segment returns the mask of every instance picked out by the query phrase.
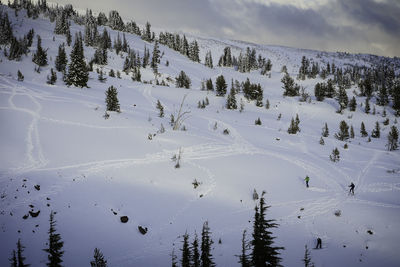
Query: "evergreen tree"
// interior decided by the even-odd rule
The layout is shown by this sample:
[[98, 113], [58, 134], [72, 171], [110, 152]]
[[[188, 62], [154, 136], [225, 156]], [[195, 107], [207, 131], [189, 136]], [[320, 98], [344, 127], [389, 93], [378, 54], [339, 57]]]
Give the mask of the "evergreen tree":
[[112, 68], [109, 72], [109, 76], [111, 77], [115, 77], [115, 73], [113, 69]]
[[228, 109], [237, 109], [237, 103], [235, 95], [235, 90], [232, 88], [231, 87], [230, 93], [227, 98], [226, 107]]
[[62, 11], [57, 14], [55, 26], [54, 31], [55, 34], [66, 34], [69, 30], [69, 23], [68, 23], [66, 11], [63, 9]]
[[98, 76], [98, 80], [103, 83], [107, 80], [107, 77], [105, 77], [102, 69], [101, 69]]
[[298, 96], [299, 94], [300, 87], [296, 84], [295, 84], [293, 79], [291, 78], [289, 74], [286, 73], [282, 79], [281, 80], [282, 84], [283, 83], [282, 89], [283, 87], [284, 91], [283, 95], [286, 96]]
[[65, 71], [67, 64], [67, 58], [65, 50], [64, 44], [63, 44], [59, 46], [58, 51], [58, 55], [56, 56], [55, 63], [55, 67], [57, 71], [61, 72]]
[[56, 233], [56, 228], [55, 230], [56, 222], [54, 219], [54, 214], [53, 210], [50, 214], [50, 224], [49, 235], [48, 248], [44, 249], [44, 251], [48, 253], [48, 262], [45, 264], [50, 267], [62, 267], [61, 263], [63, 262], [62, 257], [64, 253], [64, 251], [62, 251], [64, 241], [61, 241], [61, 237], [60, 234]]
[[314, 93], [317, 101], [323, 101], [325, 97], [325, 88], [323, 84], [319, 83], [317, 83], [314, 88]]
[[338, 112], [341, 113], [343, 109], [345, 109], [347, 107], [349, 100], [348, 102], [348, 97], [346, 92], [343, 86], [340, 86], [339, 89], [337, 99], [339, 106], [339, 108]]
[[256, 267], [275, 266], [281, 266], [280, 264], [281, 258], [279, 257], [280, 253], [279, 250], [285, 249], [282, 247], [277, 247], [273, 246], [275, 237], [272, 236], [272, 232], [270, 230], [273, 228], [277, 228], [278, 224], [273, 221], [275, 220], [268, 220], [265, 218], [267, 209], [271, 206], [265, 206], [264, 194], [265, 196], [265, 190], [260, 198], [259, 207], [257, 204], [255, 208], [255, 213], [253, 231], [253, 239], [251, 243], [252, 247], [252, 251], [251, 255], [252, 261], [252, 266]]
[[162, 117], [160, 118], [164, 117], [164, 108], [159, 100], [157, 100], [156, 108], [159, 110], [159, 117]]
[[370, 113], [370, 109], [369, 98], [367, 97], [365, 101], [365, 113], [368, 114]]
[[355, 97], [353, 96], [351, 100], [349, 102], [349, 107], [350, 111], [356, 111], [357, 103]]
[[171, 255], [172, 267], [178, 267], [177, 258], [177, 256], [175, 254], [175, 249], [173, 248]]
[[352, 140], [355, 136], [354, 129], [352, 125], [351, 124], [350, 131], [350, 138], [352, 138]]
[[268, 99], [266, 101], [266, 106], [265, 104], [266, 109], [269, 109], [270, 107], [270, 103]]
[[74, 45], [70, 55], [70, 63], [68, 67], [67, 85], [73, 85], [79, 87], [87, 87], [87, 83], [89, 78], [88, 70], [85, 61], [83, 46], [81, 36], [76, 35]]
[[360, 131], [361, 136], [364, 137], [368, 136], [368, 134], [365, 128], [364, 122], [361, 122], [361, 126]]
[[18, 263], [16, 255], [16, 251], [14, 249], [13, 252], [12, 256], [9, 260], [11, 264], [10, 266], [13, 267], [18, 267]]
[[237, 256], [239, 257], [239, 262], [241, 265], [241, 267], [250, 267], [251, 265], [251, 261], [250, 257], [248, 253], [249, 247], [249, 243], [246, 239], [246, 230], [244, 230], [243, 233], [242, 238], [241, 255]]
[[398, 144], [399, 132], [396, 126], [392, 126], [391, 129], [391, 130], [388, 135], [388, 140], [387, 147], [389, 151], [392, 151], [397, 149], [398, 148]]
[[107, 89], [106, 94], [106, 99], [105, 101], [107, 106], [106, 109], [107, 111], [111, 111], [120, 112], [120, 107], [118, 98], [118, 94], [117, 89], [113, 86], [111, 86]]
[[211, 247], [213, 243], [213, 242], [210, 236], [211, 232], [207, 221], [203, 223], [202, 233], [201, 252], [201, 257], [200, 255], [201, 261], [201, 266], [204, 267], [211, 267], [215, 266], [211, 252]]
[[382, 85], [379, 90], [378, 94], [377, 103], [378, 105], [383, 106], [387, 105], [389, 102], [389, 98], [387, 90], [385, 85]]
[[325, 97], [329, 98], [333, 98], [336, 93], [336, 90], [332, 79], [328, 79], [326, 88], [325, 89]]
[[66, 37], [66, 41], [68, 46], [70, 46], [72, 41], [72, 37], [69, 29], [69, 27], [66, 34], [65, 33]]
[[259, 118], [255, 120], [255, 125], [262, 125], [262, 123], [259, 117], [257, 117]]
[[183, 246], [181, 250], [182, 252], [181, 266], [184, 267], [190, 267], [190, 261], [191, 255], [189, 245], [189, 240], [188, 242], [189, 236], [186, 232], [183, 236]]
[[52, 67], [51, 70], [50, 76], [47, 76], [47, 84], [55, 85], [54, 84], [56, 83], [57, 79], [57, 75], [55, 71], [54, 71]]
[[371, 137], [376, 138], [380, 138], [380, 126], [378, 120], [375, 125], [375, 127], [372, 132], [371, 135]]
[[205, 60], [205, 66], [210, 67], [208, 68], [213, 68], [213, 62], [212, 58], [211, 51], [209, 51], [206, 53]]
[[118, 12], [115, 10], [113, 10], [109, 12], [108, 25], [109, 26], [114, 30], [121, 31], [123, 31], [125, 26], [124, 27], [124, 23]]
[[41, 45], [41, 38], [38, 34], [37, 41], [37, 48], [36, 52], [33, 56], [32, 61], [40, 67], [42, 66], [46, 66], [47, 64], [47, 52], [44, 50], [43, 49]]
[[191, 266], [194, 267], [200, 267], [200, 258], [198, 238], [197, 233], [195, 233], [194, 239], [191, 246]]
[[24, 75], [20, 72], [22, 71], [18, 70], [17, 75], [18, 79], [17, 77], [18, 81], [23, 81], [24, 79]]
[[340, 160], [340, 153], [338, 149], [336, 147], [334, 150], [333, 148], [332, 154], [330, 156], [330, 160], [334, 162], [336, 162]]
[[154, 73], [158, 73], [158, 64], [160, 60], [160, 52], [158, 44], [158, 41], [155, 41], [153, 50], [153, 54], [151, 64], [151, 68], [152, 68]]
[[184, 71], [181, 71], [178, 77], [176, 77], [176, 87], [179, 88], [184, 88], [189, 89], [191, 84], [191, 80], [190, 79], [186, 74]]
[[319, 140], [320, 145], [324, 145], [325, 143], [324, 139], [322, 138], [324, 137], [320, 137], [320, 142]]
[[287, 131], [290, 134], [295, 134], [300, 130], [297, 123], [296, 122], [292, 117], [291, 122], [291, 123]]
[[327, 123], [326, 122], [322, 130], [322, 136], [324, 137], [328, 137], [329, 135], [329, 131]]
[[311, 257], [310, 252], [306, 244], [305, 247], [305, 253], [304, 257], [302, 261], [304, 262], [304, 266], [306, 267], [310, 267], [314, 266], [314, 265], [311, 260]]
[[217, 77], [216, 82], [216, 95], [219, 96], [224, 96], [226, 93], [227, 89], [227, 85], [225, 79], [223, 75], [221, 75]]
[[24, 248], [25, 248], [21, 243], [20, 239], [18, 239], [17, 246], [17, 253], [18, 267], [26, 267], [30, 266], [29, 264], [25, 264], [24, 262], [26, 258], [23, 256]]
[[398, 117], [400, 114], [400, 82], [398, 81], [394, 86], [392, 90], [391, 97], [392, 95], [392, 100], [393, 102], [392, 107], [395, 112], [395, 113]]
[[105, 260], [103, 255], [101, 251], [97, 248], [95, 248], [94, 251], [94, 259], [90, 262], [91, 266], [92, 267], [107, 267], [107, 260]]
[[344, 120], [340, 122], [339, 132], [337, 133], [335, 133], [335, 138], [337, 138], [339, 140], [344, 141], [348, 139], [349, 139], [349, 127], [345, 121]]
[[209, 90], [213, 91], [214, 89], [213, 82], [211, 78], [207, 80], [206, 83], [206, 89]]

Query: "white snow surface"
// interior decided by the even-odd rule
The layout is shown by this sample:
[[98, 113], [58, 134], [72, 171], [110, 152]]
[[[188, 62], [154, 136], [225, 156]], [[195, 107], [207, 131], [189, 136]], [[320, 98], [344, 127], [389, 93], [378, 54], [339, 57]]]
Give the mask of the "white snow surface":
[[[50, 211], [56, 211], [57, 230], [64, 241], [63, 265], [68, 266], [89, 266], [95, 247], [101, 248], [110, 266], [170, 266], [172, 247], [180, 259], [183, 233], [188, 232], [191, 241], [195, 231], [200, 234], [203, 222], [208, 220], [214, 241], [212, 253], [218, 266], [239, 266], [236, 255], [240, 254], [242, 231], [247, 229], [249, 239], [252, 229], [255, 203], [252, 198], [253, 189], [266, 190], [267, 218], [276, 220], [280, 227], [273, 230], [276, 245], [286, 247], [281, 253], [283, 266], [303, 266], [304, 245], [315, 247], [316, 238], [321, 236], [323, 249], [310, 251], [316, 266], [400, 266], [400, 256], [397, 247], [400, 237], [400, 152], [386, 150], [387, 133], [396, 120], [391, 109], [386, 108], [390, 124], [381, 128], [381, 138], [369, 142], [359, 134], [361, 121], [365, 123], [368, 133], [372, 130], [376, 121], [383, 122], [382, 107], [376, 106], [377, 115], [365, 114], [360, 106], [366, 99], [357, 96], [357, 111], [337, 114], [337, 102], [332, 98], [319, 103], [312, 97], [311, 103], [298, 102], [298, 98], [282, 97], [280, 68], [286, 64], [291, 75], [295, 78], [302, 55], [341, 66], [349, 63], [369, 65], [368, 57], [357, 56], [337, 57], [333, 54], [273, 46], [261, 46], [226, 40], [198, 38], [203, 62], [206, 51], [211, 49], [215, 66], [225, 46], [230, 44], [235, 55], [248, 46], [254, 47], [273, 62], [271, 78], [259, 75], [259, 71], [240, 73], [230, 68], [215, 67], [211, 69], [192, 61], [165, 46], [160, 46], [163, 55], [159, 69], [163, 77], [175, 77], [183, 69], [193, 81], [191, 89], [158, 86], [135, 82], [122, 72], [123, 57], [109, 51], [109, 63], [103, 70], [121, 70], [122, 79], [108, 77], [105, 83], [99, 82], [95, 72], [90, 73], [89, 88], [66, 87], [59, 72], [56, 85], [46, 85], [46, 78], [54, 64], [59, 44], [65, 41], [65, 37], [53, 34], [54, 25], [46, 18], [28, 19], [22, 10], [16, 18], [14, 12], [5, 8], [13, 22], [14, 34], [22, 36], [32, 27], [42, 38], [42, 45], [48, 52], [49, 65], [42, 68], [40, 74], [36, 73], [31, 58], [36, 49], [36, 37], [29, 54], [18, 61], [9, 61], [1, 50], [0, 61], [0, 266], [6, 266], [18, 239], [26, 246], [25, 255], [30, 266], [43, 266], [48, 258], [42, 250], [46, 247]], [[264, 99], [269, 99], [271, 106], [268, 110], [246, 101], [241, 93], [237, 97], [238, 103], [242, 97], [246, 105], [243, 112], [224, 109], [226, 98], [216, 97], [214, 93], [200, 90], [201, 80], [215, 77], [224, 74], [229, 90], [231, 79], [260, 83], [264, 90]], [[188, 95], [183, 108], [191, 113], [185, 122], [186, 131], [173, 131], [169, 124], [169, 116], [177, 110], [184, 95]], [[110, 112], [110, 118], [105, 121], [105, 91], [111, 84], [117, 88], [122, 113]], [[345, 143], [334, 138], [342, 119], [354, 126], [356, 137], [348, 142], [348, 149], [343, 148]], [[142, 41], [137, 35], [125, 34], [130, 46], [142, 53], [145, 45], [152, 51], [153, 44]], [[296, 135], [288, 135], [287, 129], [296, 112], [299, 116], [301, 132]], [[320, 79], [299, 81], [312, 96], [314, 86]], [[330, 132], [323, 146], [319, 144], [322, 127], [327, 121]], [[181, 168], [176, 169], [171, 159], [181, 148], [182, 152]], [[335, 163], [328, 159], [335, 146], [340, 150], [340, 161]], [[160, 118], [155, 106], [158, 99], [164, 105], [166, 117]], [[21, 218], [32, 208], [41, 212], [37, 218]], [[142, 70], [142, 80], [155, 79], [151, 69]], [[197, 109], [197, 103], [207, 97], [211, 104], [204, 109]], [[347, 195], [350, 181], [356, 184], [355, 196]], [[93, 56], [94, 48], [84, 47], [87, 61]], [[26, 76], [23, 82], [16, 81], [18, 69]], [[149, 228], [146, 235], [139, 234], [138, 225]], [[72, 24], [72, 35], [84, 27]], [[130, 220], [123, 225], [119, 218], [125, 214]], [[310, 188], [305, 187], [304, 178], [310, 176]], [[202, 183], [194, 190], [192, 183], [196, 179]], [[260, 127], [253, 123], [259, 117], [263, 123]], [[166, 128], [165, 133], [158, 133], [161, 123]], [[118, 33], [109, 29], [113, 40]], [[229, 129], [230, 135], [223, 135], [223, 129]], [[341, 210], [341, 216], [334, 216], [336, 210]], [[149, 134], [155, 134], [152, 140], [147, 139]], [[346, 92], [353, 95], [354, 87]], [[66, 47], [68, 56], [72, 47]]]

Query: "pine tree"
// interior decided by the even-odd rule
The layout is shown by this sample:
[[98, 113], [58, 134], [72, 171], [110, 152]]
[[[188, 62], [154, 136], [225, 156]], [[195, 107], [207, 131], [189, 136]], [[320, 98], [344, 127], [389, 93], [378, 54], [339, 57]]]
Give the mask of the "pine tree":
[[327, 123], [326, 122], [322, 130], [322, 136], [324, 137], [328, 137], [329, 135], [329, 131]]
[[287, 131], [290, 134], [295, 134], [300, 130], [298, 126], [298, 124], [292, 117], [291, 122], [291, 123]]
[[152, 68], [154, 73], [158, 73], [158, 64], [160, 60], [160, 52], [158, 44], [158, 41], [155, 41], [153, 50], [153, 54], [151, 64], [151, 68]]
[[176, 87], [179, 88], [184, 88], [189, 89], [191, 84], [191, 80], [190, 79], [186, 74], [184, 71], [181, 71], [178, 77], [176, 77]]
[[365, 101], [365, 113], [368, 114], [370, 113], [370, 109], [369, 98], [367, 97]]
[[340, 122], [339, 132], [337, 133], [335, 133], [335, 138], [337, 138], [339, 140], [344, 141], [348, 139], [349, 139], [349, 127], [345, 121], [344, 120]]
[[400, 114], [400, 82], [397, 82], [394, 86], [392, 90], [391, 97], [392, 95], [392, 103], [393, 101], [392, 107], [395, 112], [395, 113], [398, 117]]
[[340, 86], [339, 89], [337, 99], [339, 106], [339, 108], [338, 112], [341, 113], [343, 109], [345, 109], [347, 107], [349, 100], [348, 102], [348, 97], [346, 92], [343, 86]]
[[324, 145], [325, 143], [324, 139], [322, 138], [324, 137], [321, 137], [319, 143], [321, 144], [319, 145]]
[[352, 125], [351, 124], [350, 131], [350, 138], [352, 138], [352, 140], [355, 136], [354, 129]]
[[259, 118], [255, 120], [255, 125], [262, 125], [262, 123], [259, 117], [257, 117]]
[[235, 90], [232, 88], [231, 87], [230, 93], [227, 98], [226, 104], [226, 108], [229, 109], [237, 109], [237, 103], [235, 95]]
[[17, 75], [18, 79], [17, 77], [18, 81], [23, 81], [24, 79], [24, 75], [20, 72], [22, 71], [18, 70]]
[[189, 245], [189, 240], [188, 242], [189, 236], [186, 232], [183, 236], [183, 246], [181, 250], [182, 252], [181, 266], [184, 267], [190, 267], [190, 261], [191, 255]]
[[176, 254], [175, 253], [175, 249], [173, 248], [171, 255], [171, 259], [172, 263], [171, 266], [174, 267], [178, 267], [177, 258]]
[[267, 110], [268, 109], [270, 108], [270, 103], [268, 99], [267, 98], [265, 106]]
[[304, 262], [304, 266], [307, 267], [311, 267], [315, 265], [311, 262], [311, 257], [310, 252], [306, 244], [305, 247], [305, 254], [303, 259], [301, 260]]
[[106, 109], [107, 111], [111, 111], [120, 112], [120, 107], [118, 98], [118, 94], [117, 89], [113, 86], [111, 86], [107, 89], [106, 94], [106, 99], [105, 101], [107, 106]]
[[325, 89], [325, 97], [329, 98], [333, 98], [336, 93], [336, 90], [332, 79], [328, 79], [326, 88]]
[[94, 251], [94, 259], [90, 262], [91, 266], [92, 267], [107, 267], [107, 260], [105, 260], [103, 255], [101, 251], [97, 248], [95, 248]]
[[61, 72], [65, 71], [67, 64], [67, 58], [65, 50], [64, 44], [63, 44], [59, 46], [58, 51], [58, 55], [56, 56], [55, 63], [55, 67], [57, 71]]
[[55, 71], [54, 71], [52, 67], [51, 70], [50, 76], [47, 76], [47, 84], [55, 85], [54, 84], [56, 83], [57, 79], [57, 75]]
[[349, 106], [348, 104], [350, 111], [356, 111], [357, 103], [355, 98], [354, 95], [350, 101], [349, 102]]
[[[24, 248], [25, 248], [21, 243], [20, 239], [18, 239], [17, 246], [17, 253], [18, 267], [26, 267], [30, 266], [29, 264], [25, 264], [24, 262], [26, 258], [23, 256]], [[15, 251], [14, 252], [15, 254]]]
[[251, 266], [251, 262], [250, 257], [248, 253], [249, 247], [249, 243], [246, 239], [246, 230], [244, 230], [243, 233], [242, 238], [241, 255], [237, 256], [239, 257], [239, 262], [237, 262], [241, 264], [241, 267], [249, 267]]
[[208, 68], [213, 68], [213, 62], [212, 58], [211, 51], [209, 51], [206, 53], [205, 60], [205, 66], [210, 67]]
[[98, 76], [98, 80], [103, 83], [107, 80], [107, 77], [105, 77], [102, 69], [101, 69]]
[[389, 98], [387, 90], [385, 85], [382, 85], [379, 90], [378, 94], [377, 103], [378, 105], [383, 106], [387, 105], [389, 102]]
[[334, 150], [333, 148], [332, 154], [330, 156], [330, 160], [334, 162], [336, 162], [340, 160], [340, 153], [338, 149], [336, 147]]
[[201, 266], [204, 267], [211, 267], [215, 266], [211, 252], [211, 247], [213, 243], [213, 242], [210, 236], [211, 232], [207, 221], [203, 223], [202, 233], [201, 252], [201, 257], [200, 255], [201, 261]]
[[214, 89], [213, 83], [211, 78], [207, 80], [206, 83], [206, 89], [209, 90], [213, 91]]
[[364, 137], [368, 136], [368, 134], [365, 128], [364, 122], [361, 122], [361, 126], [360, 131], [361, 136]]
[[164, 108], [159, 100], [157, 100], [156, 108], [159, 110], [159, 117], [162, 117], [160, 118], [164, 117]]
[[61, 237], [60, 234], [56, 233], [56, 228], [55, 230], [56, 222], [54, 219], [54, 214], [53, 210], [50, 214], [50, 220], [49, 239], [48, 243], [49, 247], [43, 250], [48, 253], [48, 262], [45, 264], [50, 267], [61, 267], [61, 263], [63, 262], [62, 257], [64, 253], [64, 251], [62, 251], [63, 243], [65, 242], [61, 241]]
[[224, 96], [226, 93], [227, 89], [227, 85], [225, 79], [223, 75], [221, 75], [217, 77], [216, 82], [216, 96]]
[[257, 204], [255, 208], [255, 213], [253, 231], [253, 239], [251, 243], [252, 247], [252, 251], [251, 255], [252, 261], [252, 266], [256, 267], [275, 266], [281, 266], [280, 264], [281, 258], [279, 257], [280, 253], [279, 250], [285, 249], [282, 247], [277, 247], [273, 246], [275, 237], [272, 236], [271, 228], [277, 228], [278, 224], [273, 221], [275, 220], [268, 220], [265, 218], [267, 209], [271, 206], [266, 206], [264, 198], [265, 192], [264, 190], [260, 199], [259, 206]]
[[37, 41], [37, 48], [36, 52], [33, 56], [32, 61], [40, 67], [42, 66], [46, 66], [47, 64], [47, 52], [44, 50], [43, 49], [41, 45], [41, 38], [38, 34]]
[[283, 87], [284, 91], [283, 95], [286, 96], [298, 96], [299, 94], [300, 87], [296, 84], [295, 84], [294, 80], [290, 77], [290, 75], [286, 73], [282, 79], [281, 80], [282, 84], [283, 83], [282, 89]]
[[73, 85], [79, 87], [87, 87], [87, 83], [89, 78], [88, 70], [85, 61], [82, 39], [79, 35], [76, 35], [74, 45], [70, 55], [70, 63], [68, 67], [67, 85]]
[[194, 267], [200, 267], [200, 255], [198, 247], [199, 247], [198, 238], [196, 231], [195, 234], [194, 239], [191, 246], [191, 266]]
[[372, 132], [371, 135], [371, 137], [376, 138], [380, 138], [380, 126], [378, 120], [375, 125], [375, 127]]
[[11, 264], [9, 265], [12, 267], [18, 267], [18, 263], [16, 255], [16, 251], [14, 249], [13, 252], [12, 256], [9, 260]]
[[325, 97], [325, 88], [323, 84], [319, 83], [317, 83], [314, 88], [314, 94], [316, 98], [317, 101], [323, 101]]
[[388, 135], [388, 140], [387, 147], [389, 151], [392, 151], [397, 149], [398, 148], [398, 144], [399, 132], [396, 126], [392, 126], [391, 129], [391, 130]]

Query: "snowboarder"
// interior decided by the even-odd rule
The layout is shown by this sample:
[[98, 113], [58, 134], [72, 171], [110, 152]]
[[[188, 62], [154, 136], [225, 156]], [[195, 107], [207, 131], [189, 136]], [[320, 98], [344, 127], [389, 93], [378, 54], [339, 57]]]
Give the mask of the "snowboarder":
[[316, 249], [319, 249], [317, 248], [321, 249], [322, 247], [322, 242], [321, 238], [318, 237], [317, 240], [317, 244]]
[[349, 193], [350, 194], [354, 195], [354, 190], [355, 186], [353, 182], [351, 182], [351, 183], [348, 187], [350, 188]]
[[306, 186], [308, 189], [309, 185], [309, 181], [310, 179], [308, 175], [307, 175], [305, 179], [304, 179], [306, 183]]

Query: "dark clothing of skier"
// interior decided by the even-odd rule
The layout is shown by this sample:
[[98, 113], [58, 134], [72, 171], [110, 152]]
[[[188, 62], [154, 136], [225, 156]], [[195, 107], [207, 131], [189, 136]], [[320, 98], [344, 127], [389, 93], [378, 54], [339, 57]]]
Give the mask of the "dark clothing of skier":
[[354, 195], [354, 190], [355, 186], [354, 183], [351, 183], [349, 187], [350, 188], [349, 193], [350, 194]]
[[304, 179], [306, 183], [306, 186], [308, 189], [309, 185], [309, 181], [310, 179], [308, 175], [307, 175], [305, 179]]
[[316, 249], [319, 249], [317, 248], [321, 249], [322, 247], [322, 242], [321, 238], [318, 237], [317, 240], [317, 244]]

